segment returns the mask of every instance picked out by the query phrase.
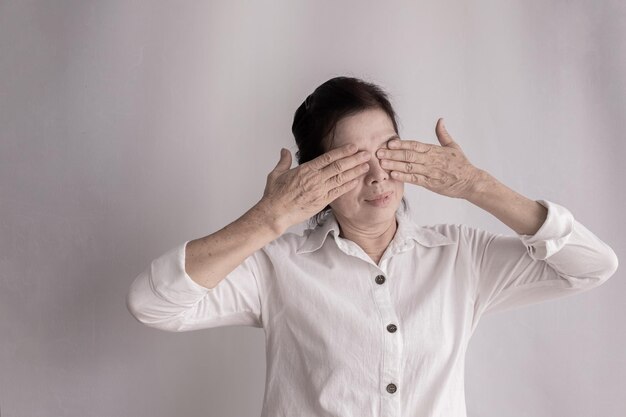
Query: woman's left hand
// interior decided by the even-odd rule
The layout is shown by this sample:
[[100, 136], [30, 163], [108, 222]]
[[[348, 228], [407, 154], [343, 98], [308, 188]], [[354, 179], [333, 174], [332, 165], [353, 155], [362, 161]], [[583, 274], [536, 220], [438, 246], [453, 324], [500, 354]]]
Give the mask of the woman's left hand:
[[380, 160], [382, 168], [391, 172], [391, 178], [421, 186], [429, 190], [448, 197], [467, 199], [474, 192], [483, 171], [472, 165], [462, 151], [460, 146], [455, 142], [445, 128], [441, 117], [436, 124], [435, 131], [441, 146], [408, 140], [399, 140], [395, 139], [387, 143], [388, 149], [379, 149], [375, 154]]

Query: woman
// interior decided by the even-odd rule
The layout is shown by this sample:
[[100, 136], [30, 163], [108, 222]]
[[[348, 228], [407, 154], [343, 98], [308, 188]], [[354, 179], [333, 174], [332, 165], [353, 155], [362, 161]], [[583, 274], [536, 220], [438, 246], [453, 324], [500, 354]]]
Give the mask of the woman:
[[[128, 310], [143, 324], [167, 331], [186, 331], [232, 325], [263, 327], [266, 336], [267, 375], [262, 417], [295, 416], [431, 416], [465, 417], [464, 358], [470, 337], [484, 314], [578, 293], [597, 287], [616, 271], [618, 260], [613, 250], [572, 217], [567, 208], [546, 200], [533, 201], [515, 192], [470, 163], [439, 119], [435, 131], [441, 146], [399, 139], [395, 115], [385, 93], [377, 86], [354, 78], [336, 77], [319, 86], [296, 111], [292, 128], [298, 147], [299, 167], [291, 168], [291, 153], [282, 149], [280, 161], [268, 176], [264, 195], [258, 203], [237, 220], [211, 235], [180, 244], [154, 261], [133, 283], [127, 298]], [[449, 197], [465, 199], [491, 213], [516, 232], [518, 236], [502, 236], [463, 225], [418, 226], [409, 218], [403, 194], [405, 181]], [[314, 224], [301, 235], [284, 231], [308, 218]]]

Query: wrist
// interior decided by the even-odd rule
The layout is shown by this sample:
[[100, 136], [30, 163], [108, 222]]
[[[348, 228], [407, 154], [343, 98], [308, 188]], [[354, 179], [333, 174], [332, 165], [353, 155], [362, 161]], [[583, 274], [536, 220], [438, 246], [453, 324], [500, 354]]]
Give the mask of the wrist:
[[469, 192], [465, 199], [470, 202], [475, 204], [480, 201], [483, 196], [497, 183], [497, 180], [490, 174], [486, 171], [477, 168], [476, 175]]
[[283, 234], [288, 227], [283, 224], [283, 219], [269, 201], [262, 199], [250, 210], [256, 218], [258, 222], [277, 237]]

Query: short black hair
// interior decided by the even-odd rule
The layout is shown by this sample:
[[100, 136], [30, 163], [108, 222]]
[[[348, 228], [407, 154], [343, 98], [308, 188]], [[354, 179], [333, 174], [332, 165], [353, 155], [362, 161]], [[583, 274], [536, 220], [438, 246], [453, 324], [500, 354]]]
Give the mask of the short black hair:
[[[364, 110], [373, 109], [382, 109], [392, 121], [395, 132], [399, 135], [396, 114], [388, 98], [388, 94], [380, 87], [372, 83], [353, 77], [340, 76], [331, 79], [318, 86], [304, 101], [295, 112], [292, 126], [292, 130], [298, 149], [295, 155], [299, 165], [305, 163], [316, 158], [329, 150], [333, 140], [336, 126], [341, 119]], [[332, 207], [328, 205], [309, 219], [309, 226], [322, 225], [321, 220]], [[403, 195], [402, 202], [404, 211], [408, 211], [408, 203]]]

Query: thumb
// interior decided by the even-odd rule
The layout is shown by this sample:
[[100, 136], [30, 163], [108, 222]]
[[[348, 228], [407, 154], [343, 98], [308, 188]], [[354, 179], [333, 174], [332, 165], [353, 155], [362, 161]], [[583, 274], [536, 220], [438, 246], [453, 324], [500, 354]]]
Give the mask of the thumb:
[[453, 139], [446, 129], [443, 120], [443, 118], [439, 118], [436, 125], [435, 131], [438, 139], [442, 146], [452, 147], [460, 150], [459, 146]]
[[281, 147], [280, 159], [274, 169], [274, 171], [279, 172], [284, 172], [290, 169], [291, 168], [292, 160], [291, 153], [288, 149], [282, 148]]

